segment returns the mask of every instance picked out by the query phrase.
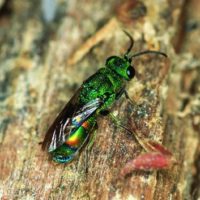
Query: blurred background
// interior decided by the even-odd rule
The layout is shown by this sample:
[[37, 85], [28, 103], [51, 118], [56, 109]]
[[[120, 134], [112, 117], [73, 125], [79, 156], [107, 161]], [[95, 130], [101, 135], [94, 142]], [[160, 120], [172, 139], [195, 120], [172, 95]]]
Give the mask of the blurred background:
[[[0, 198], [5, 199], [149, 199], [200, 199], [200, 151], [199, 147], [200, 115], [200, 0], [112, 0], [108, 1], [80, 0], [0, 0]], [[100, 67], [104, 67], [106, 58], [112, 55], [123, 55], [129, 44], [129, 40], [122, 30], [128, 31], [135, 40], [133, 52], [137, 52], [148, 49], [164, 51], [168, 56], [167, 60], [157, 56], [146, 55], [132, 60], [136, 70], [136, 78], [127, 85], [127, 92], [136, 105], [130, 105], [125, 98], [119, 100], [112, 110], [124, 124], [131, 127], [139, 134], [141, 138], [154, 140], [162, 144], [171, 151], [178, 162], [169, 169], [149, 172], [134, 172], [126, 177], [120, 177], [120, 171], [127, 162], [144, 151], [131, 136], [117, 127], [107, 116], [99, 119], [96, 139], [90, 151], [85, 150], [70, 164], [62, 165], [53, 163], [48, 157], [47, 153], [42, 151], [40, 145], [49, 126], [63, 107], [85, 79], [97, 71]]]

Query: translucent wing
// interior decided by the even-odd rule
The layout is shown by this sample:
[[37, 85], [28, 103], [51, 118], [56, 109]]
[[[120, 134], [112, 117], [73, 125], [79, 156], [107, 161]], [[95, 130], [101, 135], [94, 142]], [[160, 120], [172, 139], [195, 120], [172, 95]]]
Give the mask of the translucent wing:
[[103, 102], [100, 98], [97, 98], [91, 101], [84, 105], [80, 105], [79, 102], [79, 98], [80, 88], [67, 104], [55, 120], [48, 130], [45, 136], [44, 140], [42, 144], [42, 150], [46, 149], [50, 152], [54, 150], [60, 146], [65, 142], [67, 137], [71, 132], [73, 130], [77, 128], [90, 116], [98, 109]]

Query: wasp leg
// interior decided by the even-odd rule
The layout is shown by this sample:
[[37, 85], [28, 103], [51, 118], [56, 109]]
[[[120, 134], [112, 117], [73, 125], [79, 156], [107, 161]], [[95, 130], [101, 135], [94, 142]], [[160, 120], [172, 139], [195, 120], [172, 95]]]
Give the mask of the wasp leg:
[[116, 100], [117, 100], [124, 94], [126, 99], [128, 99], [132, 105], [135, 105], [136, 104], [135, 101], [130, 98], [127, 91], [126, 91], [124, 87], [116, 96]]
[[91, 135], [90, 135], [88, 143], [86, 149], [85, 154], [86, 152], [85, 161], [85, 173], [87, 174], [88, 173], [88, 169], [89, 157], [90, 152], [94, 144], [95, 138], [96, 140], [96, 135], [97, 125], [92, 129], [94, 129]]
[[130, 98], [127, 91], [125, 90], [124, 89], [124, 94], [127, 100], [128, 99], [132, 105], [136, 105], [136, 102]]
[[96, 137], [96, 129], [90, 138], [89, 142], [87, 146], [88, 153], [90, 150], [91, 152], [92, 147], [93, 147]]
[[115, 99], [117, 100], [124, 94], [125, 90], [125, 88], [122, 88], [116, 95]]
[[148, 147], [142, 139], [140, 139], [138, 135], [136, 135], [138, 134], [132, 131], [127, 127], [122, 124], [120, 120], [119, 120], [111, 113], [109, 113], [109, 115], [115, 124], [121, 128], [122, 128], [127, 131], [130, 135], [134, 136], [134, 137], [136, 140], [141, 146], [144, 150], [148, 151]]

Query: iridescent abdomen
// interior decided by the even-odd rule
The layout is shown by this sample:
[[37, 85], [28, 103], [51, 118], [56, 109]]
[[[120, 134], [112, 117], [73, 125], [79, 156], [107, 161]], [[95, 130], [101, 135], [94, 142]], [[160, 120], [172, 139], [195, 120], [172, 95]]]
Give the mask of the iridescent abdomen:
[[64, 163], [69, 162], [74, 158], [81, 148], [85, 143], [89, 137], [91, 132], [95, 126], [96, 124], [96, 120], [94, 117], [90, 117], [80, 125], [78, 128], [74, 128], [66, 140], [64, 144], [54, 150], [55, 151], [50, 152], [53, 158], [53, 160], [59, 163]]

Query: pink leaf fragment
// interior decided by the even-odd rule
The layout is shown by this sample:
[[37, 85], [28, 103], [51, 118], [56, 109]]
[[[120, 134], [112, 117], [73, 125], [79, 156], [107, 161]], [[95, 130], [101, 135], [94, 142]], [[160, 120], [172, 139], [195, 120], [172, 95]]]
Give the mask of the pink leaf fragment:
[[146, 153], [141, 155], [134, 159], [130, 161], [122, 168], [121, 173], [120, 171], [121, 176], [125, 176], [130, 173], [136, 170], [142, 170], [147, 171], [163, 169], [169, 168], [174, 162], [175, 161], [173, 157], [171, 155], [167, 154], [167, 155], [157, 152], [149, 152], [151, 153]]

